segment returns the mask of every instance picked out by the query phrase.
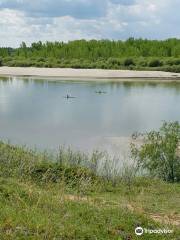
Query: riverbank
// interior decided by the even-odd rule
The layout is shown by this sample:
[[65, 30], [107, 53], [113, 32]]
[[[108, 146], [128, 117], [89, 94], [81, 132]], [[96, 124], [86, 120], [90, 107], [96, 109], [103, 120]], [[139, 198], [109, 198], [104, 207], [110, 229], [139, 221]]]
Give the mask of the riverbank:
[[80, 80], [84, 81], [85, 80], [118, 81], [133, 81], [131, 80], [142, 81], [148, 80], [155, 81], [180, 81], [180, 73], [165, 72], [159, 71], [145, 71], [123, 70], [113, 70], [91, 69], [83, 69], [61, 68], [45, 68], [25, 67], [0, 67], [0, 77], [7, 77], [16, 76], [23, 77], [42, 78], [46, 78], [49, 80], [60, 80], [64, 79], [75, 80]]
[[0, 239], [62, 239], [73, 240], [80, 239], [110, 239], [114, 240], [121, 239], [138, 239], [139, 237], [135, 235], [134, 230], [138, 226], [148, 229], [167, 229], [172, 230], [172, 233], [159, 235], [160, 234], [142, 234], [141, 240], [151, 239], [156, 240], [177, 239], [180, 233], [179, 230], [180, 221], [179, 210], [179, 195], [180, 189], [178, 183], [170, 184], [157, 179], [145, 177], [133, 177], [132, 171], [124, 170], [121, 175], [115, 178], [110, 178], [108, 173], [102, 177], [96, 174], [96, 161], [100, 160], [97, 154], [87, 161], [92, 164], [92, 170], [83, 167], [83, 163], [87, 160], [84, 154], [61, 150], [57, 156], [56, 161], [52, 161], [52, 156], [47, 152], [41, 153], [18, 146], [14, 146], [0, 142], [0, 204], [1, 208], [0, 231]]

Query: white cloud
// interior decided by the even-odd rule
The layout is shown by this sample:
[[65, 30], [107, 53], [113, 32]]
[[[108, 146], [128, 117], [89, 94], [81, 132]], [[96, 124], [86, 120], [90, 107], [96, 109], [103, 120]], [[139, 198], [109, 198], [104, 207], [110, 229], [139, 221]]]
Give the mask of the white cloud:
[[0, 41], [1, 45], [7, 46], [8, 45], [16, 45], [17, 38], [18, 40], [23, 39], [23, 36], [27, 36], [32, 33], [31, 32], [30, 28], [28, 28], [26, 23], [24, 14], [21, 12], [16, 11], [7, 9], [4, 9], [0, 11]]
[[[0, 0], [0, 45], [18, 46], [23, 41], [30, 43], [37, 40], [47, 41], [65, 41], [77, 39], [99, 39], [103, 38], [116, 39], [125, 39], [129, 37], [155, 38], [161, 38], [180, 37], [180, 31], [179, 27], [180, 17], [179, 13], [180, 1], [178, 0], [131, 0], [92, 0], [65, 0], [59, 1], [55, 0], [34, 1], [20, 0]], [[61, 10], [58, 6], [62, 6]]]

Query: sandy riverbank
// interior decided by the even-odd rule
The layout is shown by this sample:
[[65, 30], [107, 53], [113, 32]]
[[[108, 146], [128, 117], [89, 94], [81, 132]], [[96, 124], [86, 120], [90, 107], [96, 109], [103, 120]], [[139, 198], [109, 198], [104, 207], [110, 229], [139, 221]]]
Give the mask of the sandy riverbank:
[[40, 77], [52, 79], [76, 79], [81, 80], [87, 79], [96, 80], [98, 79], [122, 81], [127, 80], [137, 79], [142, 80], [146, 79], [155, 80], [159, 81], [160, 79], [166, 81], [173, 81], [180, 80], [180, 73], [175, 73], [156, 71], [142, 71], [120, 70], [112, 70], [90, 69], [80, 69], [58, 68], [38, 68], [30, 67], [26, 68], [20, 67], [0, 67], [0, 76], [9, 76], [32, 77], [36, 77], [40, 78]]

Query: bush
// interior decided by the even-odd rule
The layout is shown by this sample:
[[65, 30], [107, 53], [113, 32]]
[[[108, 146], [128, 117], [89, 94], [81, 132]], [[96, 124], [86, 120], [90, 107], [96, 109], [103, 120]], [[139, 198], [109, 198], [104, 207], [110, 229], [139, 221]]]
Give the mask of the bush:
[[172, 65], [174, 66], [164, 66], [160, 68], [156, 69], [159, 70], [169, 72], [180, 73], [180, 66], [176, 65]]
[[178, 152], [179, 143], [180, 139], [180, 124], [177, 122], [168, 123], [164, 122], [163, 126], [161, 127], [159, 131], [152, 131], [144, 135], [143, 136], [143, 143], [140, 147], [136, 147], [135, 144], [132, 144], [131, 149], [132, 156], [137, 160], [140, 169], [147, 171], [152, 177], [157, 177], [170, 182], [180, 182], [180, 152]]
[[140, 67], [147, 67], [148, 65], [148, 61], [146, 59], [140, 58], [138, 61], [139, 68]]
[[44, 62], [35, 62], [32, 64], [36, 67], [43, 67], [44, 66]]
[[39, 58], [37, 58], [37, 62], [45, 62], [47, 60], [45, 58], [41, 57]]
[[171, 66], [176, 65], [180, 65], [180, 59], [174, 59], [176, 58], [172, 59], [168, 59], [166, 62], [166, 64]]
[[77, 59], [78, 60], [75, 59], [71, 61], [73, 62], [70, 63], [71, 68], [80, 69], [82, 65], [82, 63]]
[[128, 66], [135, 65], [134, 60], [130, 58], [126, 59], [124, 61], [124, 66]]
[[116, 66], [116, 65], [120, 66], [121, 64], [121, 60], [117, 58], [110, 58], [107, 60], [107, 64], [110, 65]]
[[154, 59], [149, 62], [149, 67], [158, 67], [163, 65], [163, 64], [160, 60], [156, 59]]

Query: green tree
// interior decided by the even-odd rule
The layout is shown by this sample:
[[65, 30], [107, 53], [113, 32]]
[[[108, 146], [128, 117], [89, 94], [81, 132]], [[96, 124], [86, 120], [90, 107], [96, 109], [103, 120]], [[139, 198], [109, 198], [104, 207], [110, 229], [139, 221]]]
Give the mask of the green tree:
[[132, 157], [135, 158], [138, 164], [139, 168], [144, 170], [153, 177], [157, 177], [170, 182], [180, 182], [180, 153], [178, 150], [180, 139], [180, 124], [177, 122], [169, 122], [171, 123], [164, 122], [162, 126], [159, 131], [152, 131], [146, 134], [143, 134], [142, 144], [139, 148], [136, 144], [131, 144], [131, 149]]
[[[3, 64], [9, 66], [15, 65], [19, 66], [28, 60], [28, 65], [35, 66], [38, 59], [43, 58], [44, 66], [49, 66], [49, 64], [53, 67], [57, 67], [57, 61], [63, 63], [58, 67], [68, 67], [73, 66], [81, 68], [87, 67], [92, 68], [98, 68], [119, 69], [124, 68], [131, 69], [129, 68], [141, 69], [141, 70], [153, 67], [157, 67], [158, 70], [170, 71], [175, 72], [180, 72], [179, 67], [173, 65], [179, 65], [180, 51], [180, 39], [155, 40], [139, 39], [131, 38], [125, 41], [117, 40], [119, 41], [101, 40], [82, 40], [70, 41], [66, 43], [60, 42], [36, 42], [31, 44], [31, 46], [27, 46], [25, 42], [22, 43], [19, 48], [6, 48], [4, 47], [0, 48], [0, 55], [3, 59]], [[79, 63], [74, 65], [75, 61]], [[11, 60], [7, 60], [10, 56]], [[143, 61], [138, 60], [141, 58]]]

